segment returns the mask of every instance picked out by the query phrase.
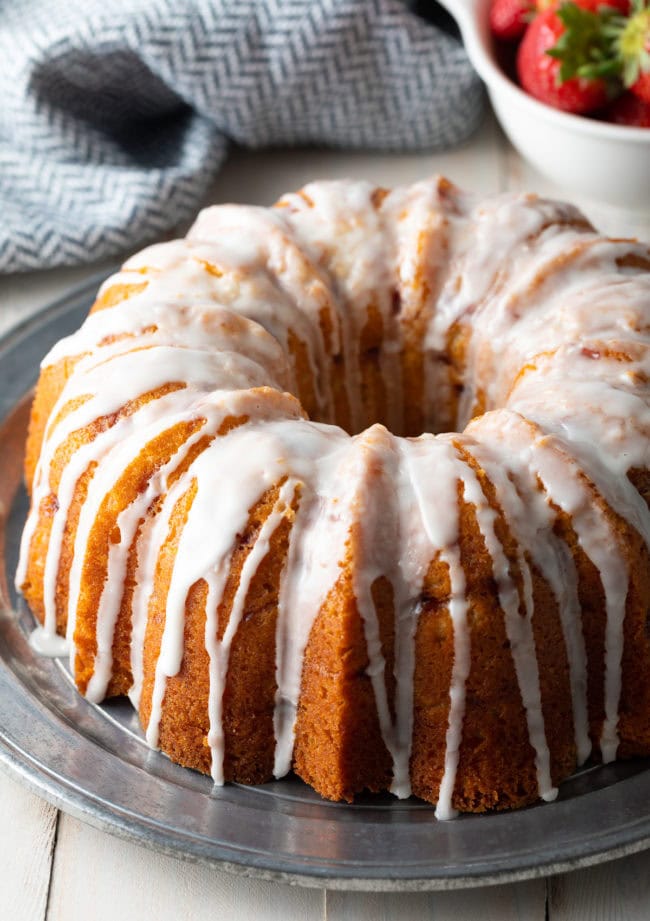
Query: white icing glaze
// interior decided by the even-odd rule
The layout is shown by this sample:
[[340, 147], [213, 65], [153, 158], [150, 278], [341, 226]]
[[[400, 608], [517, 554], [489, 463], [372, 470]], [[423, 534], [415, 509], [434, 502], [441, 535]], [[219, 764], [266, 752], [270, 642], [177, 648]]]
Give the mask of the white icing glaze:
[[[141, 705], [148, 616], [154, 596], [154, 573], [178, 503], [192, 486], [196, 491], [177, 542], [153, 684], [147, 741], [157, 746], [169, 680], [181, 671], [188, 594], [201, 579], [207, 587], [205, 642], [209, 658], [208, 737], [215, 783], [224, 780], [223, 701], [233, 640], [246, 613], [247, 595], [278, 526], [289, 518], [288, 550], [280, 580], [276, 627], [275, 776], [291, 769], [305, 653], [312, 626], [347, 565], [363, 630], [379, 728], [393, 768], [392, 792], [410, 794], [417, 628], [429, 566], [436, 558], [445, 565], [451, 587], [447, 602], [454, 647], [438, 818], [450, 818], [462, 768], [461, 753], [472, 651], [470, 599], [461, 543], [458, 495], [472, 508], [487, 555], [523, 704], [541, 798], [554, 798], [534, 630], [534, 579], [540, 574], [555, 597], [566, 649], [578, 762], [588, 758], [587, 663], [574, 558], [554, 529], [559, 509], [570, 517], [579, 545], [600, 573], [606, 612], [603, 759], [616, 757], [625, 616], [629, 583], [626, 557], [612, 522], [612, 511], [650, 543], [650, 513], [626, 473], [649, 468], [650, 275], [633, 264], [649, 257], [642, 244], [599, 239], [572, 207], [527, 196], [503, 196], [481, 202], [438, 179], [384, 193], [363, 182], [314, 183], [270, 209], [218, 205], [201, 213], [186, 239], [148, 247], [101, 288], [99, 306], [76, 333], [57, 344], [42, 363], [48, 369], [67, 361], [72, 370], [51, 412], [33, 483], [32, 506], [22, 540], [17, 586], [34, 577], [34, 535], [51, 513], [51, 531], [43, 565], [43, 624], [33, 641], [53, 646], [58, 622], [65, 621], [72, 665], [76, 668], [77, 615], [84, 587], [98, 565], [89, 550], [99, 517], [110, 509], [114, 522], [97, 613], [96, 648], [86, 696], [99, 702], [107, 692], [113, 669], [113, 645], [129, 555], [136, 551], [136, 575], [131, 607], [131, 701]], [[421, 336], [426, 382], [423, 416], [433, 431], [453, 421], [465, 426], [477, 406], [490, 411], [468, 425], [465, 434], [400, 438], [372, 420], [364, 403], [359, 345], [371, 314], [379, 318], [382, 333], [377, 358], [386, 392], [385, 417], [393, 431], [403, 430], [402, 352], [413, 329]], [[225, 628], [217, 628], [231, 560], [253, 507], [273, 488], [277, 499], [247, 552]], [[391, 584], [394, 610], [394, 699], [390, 699], [386, 652], [372, 587], [383, 577]], [[91, 477], [72, 543], [66, 610], [57, 610], [64, 537], [80, 477]], [[123, 502], [116, 486], [127, 470], [145, 456], [149, 474], [133, 501]], [[463, 390], [456, 405], [447, 349], [458, 332], [467, 338], [462, 359]], [[333, 375], [342, 374], [353, 437], [335, 425]], [[297, 401], [305, 369], [295, 341], [303, 348], [319, 422], [306, 419]], [[501, 509], [517, 550], [508, 554], [496, 534]], [[184, 432], [171, 454], [158, 447], [171, 430]], [[484, 469], [494, 490], [493, 508], [474, 468]], [[247, 423], [223, 430], [226, 419]]]
[[465, 715], [466, 699], [465, 688], [471, 662], [470, 638], [467, 623], [468, 602], [465, 593], [465, 577], [458, 551], [454, 550], [447, 553], [443, 558], [449, 568], [452, 593], [449, 604], [454, 633], [454, 658], [450, 689], [450, 708], [448, 726], [445, 743], [445, 756], [444, 771], [440, 786], [435, 816], [440, 820], [448, 820], [456, 816], [457, 812], [452, 806], [452, 802], [458, 770], [463, 721]]
[[517, 475], [522, 469], [535, 480], [540, 482], [547, 494], [547, 500], [569, 515], [580, 545], [599, 571], [604, 593], [607, 618], [605, 648], [605, 721], [600, 742], [603, 760], [610, 761], [615, 758], [618, 741], [616, 728], [618, 720], [618, 707], [621, 685], [621, 661], [623, 641], [623, 625], [628, 587], [627, 566], [616, 541], [616, 536], [602, 508], [593, 502], [593, 494], [584, 481], [581, 469], [573, 458], [550, 436], [521, 425], [521, 417], [505, 412], [497, 412], [484, 417], [478, 423], [484, 437], [489, 430], [496, 441], [503, 441], [512, 453], [509, 465]]
[[[555, 516], [542, 491], [538, 490], [533, 477], [529, 476], [524, 480], [525, 503], [509, 474], [513, 476], [511, 439], [501, 440], [500, 418], [490, 431], [491, 424], [496, 417], [489, 413], [473, 422], [466, 431], [472, 435], [471, 441], [465, 436], [463, 446], [487, 472], [511, 530], [520, 548], [525, 548], [525, 555], [519, 554], [518, 561], [523, 577], [530, 580], [530, 569], [526, 554], [528, 554], [553, 591], [558, 605], [569, 663], [573, 717], [578, 763], [583, 764], [591, 752], [588, 728], [587, 701], [587, 665], [584, 639], [581, 628], [576, 568], [573, 559], [565, 544], [557, 538], [553, 531]], [[516, 467], [516, 483], [520, 482], [529, 471]], [[487, 429], [485, 444], [480, 441], [483, 429]]]
[[29, 639], [30, 646], [40, 655], [48, 657], [62, 657], [69, 655], [69, 645], [65, 637], [49, 633], [41, 626], [39, 626], [31, 632]]

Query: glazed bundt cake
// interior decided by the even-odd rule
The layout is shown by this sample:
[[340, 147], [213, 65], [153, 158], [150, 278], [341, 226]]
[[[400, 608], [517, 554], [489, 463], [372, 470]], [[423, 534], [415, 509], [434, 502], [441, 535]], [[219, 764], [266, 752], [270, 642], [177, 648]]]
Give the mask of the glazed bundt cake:
[[573, 207], [523, 194], [477, 200], [441, 178], [390, 191], [357, 181], [315, 183], [267, 208], [220, 205], [203, 211], [185, 239], [147, 247], [104, 284], [86, 322], [45, 357], [33, 405], [25, 466], [32, 501], [16, 581], [48, 637], [67, 636], [76, 685], [92, 701], [129, 694], [150, 742], [178, 762], [223, 780], [257, 783], [294, 771], [326, 798], [348, 800], [364, 789], [416, 795], [437, 804], [437, 815], [513, 807], [556, 796], [556, 785], [592, 754], [604, 760], [650, 754], [649, 508], [650, 249], [634, 241], [604, 239]]

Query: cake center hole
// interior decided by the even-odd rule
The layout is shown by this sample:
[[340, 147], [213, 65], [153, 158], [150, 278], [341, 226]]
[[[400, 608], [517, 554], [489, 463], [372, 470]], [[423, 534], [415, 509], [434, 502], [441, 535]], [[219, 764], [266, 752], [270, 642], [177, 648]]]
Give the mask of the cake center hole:
[[[444, 431], [455, 430], [455, 418], [449, 410], [447, 419], [437, 415], [432, 406], [428, 406], [425, 397], [424, 371], [421, 360], [411, 368], [401, 352], [391, 360], [379, 346], [374, 345], [361, 352], [357, 382], [347, 379], [342, 363], [338, 366], [341, 376], [332, 389], [336, 424], [343, 428], [351, 435], [356, 435], [376, 424], [384, 425], [392, 434], [401, 437], [417, 437], [425, 433], [437, 434]], [[312, 417], [316, 421], [327, 421], [316, 414]], [[334, 361], [335, 370], [338, 364]]]

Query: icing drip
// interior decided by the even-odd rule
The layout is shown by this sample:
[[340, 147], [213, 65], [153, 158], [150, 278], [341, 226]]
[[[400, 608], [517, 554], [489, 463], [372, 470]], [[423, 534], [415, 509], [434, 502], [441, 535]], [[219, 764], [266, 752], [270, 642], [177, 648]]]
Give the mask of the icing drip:
[[[210, 613], [206, 623], [206, 643], [210, 658], [210, 702], [209, 711], [210, 729], [208, 740], [212, 754], [212, 776], [216, 784], [223, 784], [224, 780], [223, 772], [224, 744], [222, 704], [231, 645], [244, 613], [245, 602], [252, 579], [260, 563], [268, 553], [271, 537], [294, 499], [297, 485], [295, 481], [287, 480], [281, 488], [276, 504], [264, 523], [253, 548], [243, 566], [239, 583], [223, 638], [219, 642], [216, 638], [216, 625]], [[208, 597], [208, 611], [212, 612], [212, 604], [215, 599], [214, 583], [209, 583], [210, 593]]]
[[621, 686], [621, 662], [623, 642], [623, 625], [628, 586], [627, 567], [618, 550], [612, 543], [612, 531], [601, 510], [591, 505], [591, 498], [585, 490], [581, 490], [577, 476], [567, 477], [566, 463], [560, 463], [545, 447], [544, 441], [540, 439], [535, 446], [534, 462], [537, 473], [550, 495], [563, 511], [570, 515], [580, 544], [599, 571], [604, 592], [607, 618], [605, 648], [605, 709], [606, 717], [601, 736], [601, 753], [605, 762], [614, 760], [618, 744], [617, 728], [618, 716], [618, 706]]
[[454, 631], [454, 659], [451, 678], [449, 719], [445, 743], [444, 771], [440, 786], [435, 815], [440, 820], [448, 820], [456, 816], [457, 812], [452, 806], [452, 801], [458, 769], [460, 747], [462, 739], [462, 727], [465, 715], [466, 697], [465, 690], [470, 668], [471, 656], [467, 618], [468, 605], [465, 594], [465, 578], [458, 551], [445, 554], [442, 558], [449, 568], [452, 593], [450, 598], [449, 609]]
[[[122, 597], [120, 589], [125, 583], [128, 554], [141, 520], [151, 505], [167, 488], [167, 477], [187, 455], [188, 451], [204, 433], [200, 430], [186, 440], [179, 451], [149, 479], [145, 490], [126, 508], [118, 514], [117, 525], [119, 533], [119, 542], [110, 544], [106, 577], [97, 612], [97, 651], [93, 674], [86, 691], [87, 698], [98, 703], [105, 698], [112, 672], [112, 645]], [[111, 463], [102, 465], [99, 476], [93, 484], [93, 501], [86, 501], [78, 527], [76, 542], [79, 546], [79, 552], [75, 554], [70, 580], [70, 609], [74, 612], [78, 603], [82, 580], [82, 568], [77, 562], [83, 559], [83, 550], [100, 504], [111, 492], [124, 467], [132, 458], [132, 448], [127, 441], [111, 459]], [[159, 432], [150, 431], [145, 437], [152, 439]], [[169, 427], [170, 420], [166, 419], [161, 430]], [[74, 624], [76, 617], [70, 614], [69, 623]]]
[[[450, 441], [423, 436], [414, 442], [405, 444], [409, 476], [419, 515], [414, 520], [422, 523], [422, 530], [416, 527], [416, 532], [427, 536], [428, 546], [421, 555], [421, 563], [416, 570], [423, 580], [429, 561], [439, 554], [448, 569], [450, 583], [449, 612], [452, 624], [454, 649], [450, 690], [450, 706], [446, 736], [444, 770], [440, 785], [436, 815], [440, 819], [451, 819], [455, 813], [452, 802], [457, 773], [465, 707], [465, 689], [471, 662], [469, 627], [467, 621], [468, 605], [465, 591], [466, 581], [460, 558], [458, 522], [457, 484], [464, 474], [464, 466]], [[431, 476], [431, 468], [436, 470], [435, 478]], [[412, 559], [409, 554], [404, 559]]]
[[65, 637], [48, 634], [43, 627], [39, 626], [32, 631], [29, 638], [30, 645], [38, 654], [49, 657], [62, 657], [69, 655], [69, 645]]
[[291, 531], [286, 563], [281, 582], [276, 630], [276, 692], [273, 721], [276, 742], [274, 757], [274, 776], [280, 777], [290, 771], [304, 655], [313, 622], [340, 574], [339, 564], [345, 556], [345, 547], [352, 521], [352, 503], [356, 482], [351, 474], [356, 452], [356, 439], [349, 440], [341, 430], [333, 429], [326, 430], [309, 424], [298, 435], [294, 448], [298, 446], [296, 471], [301, 481], [299, 505]]
[[495, 512], [487, 503], [475, 476], [470, 474], [468, 468], [463, 480], [464, 498], [474, 506], [479, 527], [492, 561], [500, 606], [504, 612], [506, 628], [528, 725], [529, 739], [534, 750], [540, 797], [549, 801], [558, 794], [551, 784], [549, 752], [545, 734], [538, 669], [532, 625], [532, 593], [530, 589], [530, 573], [521, 556], [519, 560], [524, 581], [524, 597], [525, 617], [519, 615], [519, 596], [510, 572], [510, 566], [494, 530]]
[[610, 761], [615, 758], [618, 745], [617, 725], [619, 700], [621, 688], [621, 661], [623, 645], [623, 627], [628, 589], [628, 576], [627, 565], [617, 545], [615, 533], [602, 509], [593, 502], [593, 497], [581, 475], [581, 471], [573, 458], [562, 450], [560, 445], [550, 436], [528, 430], [523, 437], [520, 427], [521, 417], [498, 412], [500, 437], [515, 452], [510, 463], [516, 473], [518, 468], [526, 470], [528, 476], [540, 482], [547, 495], [547, 500], [569, 515], [580, 546], [598, 569], [605, 597], [606, 621], [605, 654], [605, 718], [600, 741], [603, 760]]
[[[497, 498], [519, 547], [525, 547], [535, 565], [551, 587], [558, 604], [569, 664], [574, 729], [578, 763], [582, 765], [591, 753], [587, 707], [587, 659], [581, 626], [576, 567], [567, 547], [553, 532], [554, 514], [543, 493], [531, 478], [525, 478], [525, 472], [517, 466], [516, 478], [527, 499], [525, 503], [506, 471], [515, 467], [511, 444], [504, 444], [502, 452], [499, 439], [500, 421], [491, 431], [492, 413], [472, 422], [467, 431], [473, 436], [472, 440], [463, 439], [463, 446], [489, 474], [489, 478], [495, 489]], [[531, 572], [527, 560], [519, 553], [518, 564], [527, 585], [527, 611], [532, 612], [530, 589]], [[481, 443], [482, 429], [487, 429], [486, 435], [495, 434], [488, 444]]]
[[[416, 621], [412, 607], [420, 585], [409, 585], [403, 573], [392, 567], [386, 571], [386, 562], [390, 557], [389, 547], [399, 546], [402, 551], [395, 557], [402, 560], [408, 552], [401, 513], [402, 508], [390, 484], [399, 476], [397, 445], [394, 438], [382, 426], [372, 426], [360, 439], [361, 450], [359, 457], [365, 472], [357, 478], [361, 488], [352, 502], [358, 505], [356, 555], [353, 564], [353, 586], [356, 602], [362, 619], [369, 663], [366, 671], [371, 679], [382, 737], [392, 759], [393, 771], [392, 792], [402, 799], [410, 795], [409, 763], [412, 729], [412, 683], [414, 668], [414, 633]], [[395, 629], [395, 720], [391, 715], [386, 682], [386, 663], [383, 651], [380, 625], [372, 594], [373, 582], [386, 574], [394, 587]], [[410, 505], [403, 486], [398, 485], [398, 494]]]

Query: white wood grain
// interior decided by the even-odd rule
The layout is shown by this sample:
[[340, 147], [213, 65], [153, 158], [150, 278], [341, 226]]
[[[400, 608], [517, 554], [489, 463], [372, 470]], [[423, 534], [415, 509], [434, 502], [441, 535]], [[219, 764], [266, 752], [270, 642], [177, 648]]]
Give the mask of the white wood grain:
[[92, 266], [87, 266], [72, 268], [60, 268], [38, 272], [23, 273], [4, 276], [0, 275], [0, 335], [4, 334], [14, 325], [31, 316], [44, 306], [49, 304], [94, 273], [105, 270], [115, 262], [105, 260]]
[[405, 184], [437, 174], [445, 175], [459, 186], [485, 194], [498, 191], [502, 183], [503, 155], [500, 132], [492, 116], [488, 114], [479, 132], [462, 147], [440, 153], [390, 154], [351, 152], [342, 153], [319, 149], [297, 151], [284, 149], [259, 152], [240, 150], [225, 163], [209, 195], [212, 202], [234, 201], [257, 204], [270, 204], [284, 192], [297, 188], [314, 179], [362, 178], [386, 186]]
[[482, 889], [433, 893], [383, 893], [373, 894], [342, 892], [327, 892], [327, 921], [395, 921], [478, 921], [545, 921], [546, 888], [544, 879], [527, 882]]
[[630, 857], [558, 877], [549, 880], [549, 921], [647, 921], [650, 916], [650, 852], [647, 851]]
[[57, 821], [57, 810], [4, 775], [0, 775], [0, 815], [2, 819], [0, 835], [0, 918], [4, 921], [45, 921], [46, 910]]
[[135, 921], [140, 918], [161, 921], [212, 921], [219, 919], [242, 921], [321, 921], [324, 914], [324, 894], [323, 890], [296, 888], [276, 883], [238, 877], [213, 868], [183, 862], [114, 838], [63, 814], [59, 826], [47, 921]]

